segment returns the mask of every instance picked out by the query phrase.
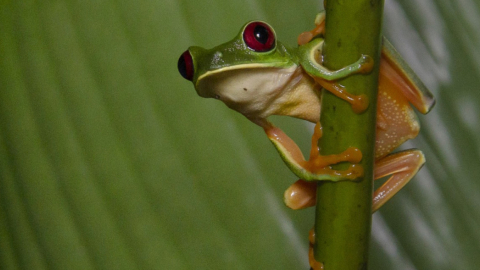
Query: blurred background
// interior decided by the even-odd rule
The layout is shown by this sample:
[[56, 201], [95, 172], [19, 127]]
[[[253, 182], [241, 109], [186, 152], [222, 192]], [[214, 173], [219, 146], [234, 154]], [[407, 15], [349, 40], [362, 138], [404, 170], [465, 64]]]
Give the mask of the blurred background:
[[[292, 211], [282, 204], [283, 191], [297, 179], [284, 165], [261, 129], [217, 101], [198, 97], [191, 84], [177, 73], [177, 59], [191, 44], [209, 48], [232, 39], [246, 21], [260, 19], [271, 23], [281, 41], [294, 47], [298, 33], [312, 28], [316, 13], [323, 8], [319, 1], [254, 0], [244, 1], [203, 0], [189, 1], [153, 0], [103, 0], [11, 1], [0, 1], [0, 269], [307, 269], [308, 231], [313, 226], [314, 210]], [[415, 178], [396, 196], [373, 216], [370, 269], [477, 269], [480, 264], [480, 165], [480, 49], [480, 2], [475, 0], [385, 0], [384, 33], [437, 98], [437, 105], [429, 115], [419, 116], [422, 126], [421, 134], [403, 148], [421, 148], [428, 162]], [[308, 148], [312, 127], [301, 121], [277, 117], [273, 120], [304, 148]]]

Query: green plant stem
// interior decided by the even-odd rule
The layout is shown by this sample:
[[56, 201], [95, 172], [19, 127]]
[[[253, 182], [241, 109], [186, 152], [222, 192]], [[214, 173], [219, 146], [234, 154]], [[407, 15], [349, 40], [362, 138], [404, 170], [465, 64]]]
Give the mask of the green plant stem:
[[[323, 91], [322, 98], [321, 123], [325, 134], [319, 142], [321, 154], [337, 154], [352, 146], [359, 148], [364, 156], [361, 163], [365, 171], [364, 176], [357, 182], [345, 181], [337, 183], [327, 182], [319, 182], [317, 190], [317, 201], [315, 225], [316, 238], [315, 249], [315, 258], [324, 264], [326, 270], [336, 270], [367, 269], [369, 238], [370, 240], [375, 134], [376, 106], [379, 62], [381, 41], [381, 26], [384, 0], [328, 0], [326, 4], [326, 22], [324, 56], [324, 65], [331, 69], [338, 69], [354, 62], [363, 54], [370, 55], [375, 60], [375, 66], [372, 72], [366, 75], [354, 75], [340, 81], [350, 93], [367, 95], [369, 102], [369, 107], [364, 113], [355, 114], [348, 103], [338, 98], [327, 91]], [[349, 164], [338, 164], [337, 168], [344, 168]]]

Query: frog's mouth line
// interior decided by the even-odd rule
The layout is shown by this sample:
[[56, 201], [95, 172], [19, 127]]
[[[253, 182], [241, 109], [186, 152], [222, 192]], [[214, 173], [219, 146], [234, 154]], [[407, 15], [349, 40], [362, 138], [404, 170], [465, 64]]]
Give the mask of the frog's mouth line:
[[[284, 68], [284, 66], [288, 65], [289, 62], [277, 62], [273, 63], [258, 63], [246, 64], [230, 66], [220, 68], [210, 71], [207, 72], [196, 79], [195, 86], [198, 86], [198, 82], [205, 78], [206, 77], [227, 71], [243, 69], [268, 68]], [[292, 67], [297, 65], [292, 63], [293, 64], [289, 67]]]

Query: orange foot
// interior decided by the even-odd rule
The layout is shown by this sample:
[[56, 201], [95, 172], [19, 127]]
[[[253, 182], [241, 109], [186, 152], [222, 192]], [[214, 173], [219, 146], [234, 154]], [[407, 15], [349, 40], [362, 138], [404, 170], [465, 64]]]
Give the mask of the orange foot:
[[309, 248], [309, 263], [312, 270], [324, 270], [324, 265], [320, 262], [316, 261], [315, 257], [314, 256], [314, 251], [313, 247], [315, 242], [315, 233], [313, 228], [312, 228], [309, 233], [309, 243], [310, 241]]
[[318, 14], [315, 20], [315, 24], [316, 26], [313, 30], [304, 32], [300, 34], [297, 40], [298, 45], [303, 45], [309, 42], [316, 36], [322, 34], [324, 34], [325, 28], [325, 12]]

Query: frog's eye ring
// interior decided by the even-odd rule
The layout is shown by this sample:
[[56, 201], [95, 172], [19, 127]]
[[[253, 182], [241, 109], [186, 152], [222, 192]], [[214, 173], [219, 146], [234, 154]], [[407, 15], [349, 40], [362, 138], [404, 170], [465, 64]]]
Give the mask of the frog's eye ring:
[[275, 46], [275, 35], [273, 30], [270, 26], [265, 23], [261, 22], [250, 22], [245, 28], [243, 34], [243, 38], [246, 45], [251, 49], [256, 52], [264, 52], [272, 50]]
[[178, 61], [178, 69], [181, 75], [186, 79], [192, 81], [194, 74], [194, 67], [192, 57], [189, 51], [187, 49], [180, 57]]

